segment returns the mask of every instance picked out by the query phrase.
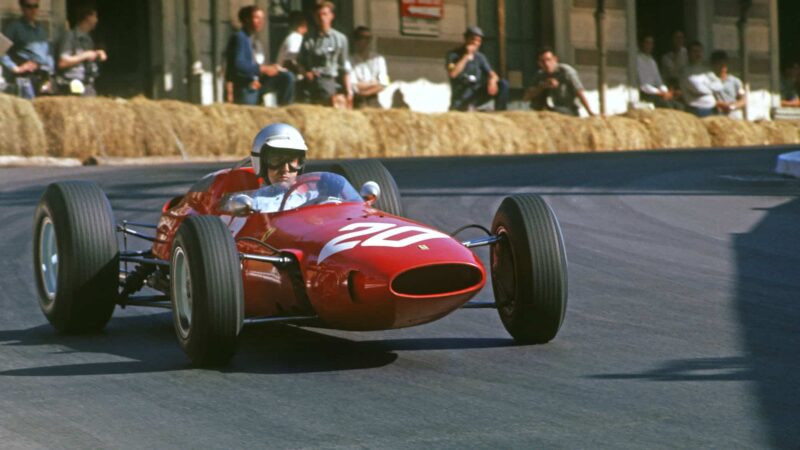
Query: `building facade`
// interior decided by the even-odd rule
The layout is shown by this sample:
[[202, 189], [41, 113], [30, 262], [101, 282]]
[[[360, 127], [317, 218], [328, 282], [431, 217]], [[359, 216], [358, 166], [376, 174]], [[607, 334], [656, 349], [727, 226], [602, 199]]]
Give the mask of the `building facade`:
[[[635, 62], [638, 36], [646, 32], [656, 36], [656, 54], [666, 51], [671, 33], [678, 28], [684, 31], [688, 41], [698, 39], [709, 53], [720, 48], [731, 56], [732, 72], [747, 79], [751, 104], [749, 118], [762, 118], [778, 100], [781, 64], [797, 58], [793, 45], [800, 13], [796, 0], [558, 0], [340, 0], [336, 3], [336, 28], [348, 34], [358, 24], [372, 27], [376, 50], [386, 56], [393, 81], [409, 83], [420, 80], [447, 93], [444, 57], [448, 50], [461, 45], [464, 28], [472, 23], [481, 26], [486, 34], [483, 49], [498, 72], [508, 79], [518, 95], [536, 70], [535, 50], [542, 45], [553, 46], [561, 61], [572, 65], [579, 71], [594, 107], [599, 108], [599, 57], [596, 13], [600, 2], [604, 7], [606, 113], [624, 112], [637, 98]], [[286, 19], [289, 10], [304, 10], [310, 19], [315, 0], [95, 0], [100, 19], [95, 41], [108, 50], [110, 58], [105, 66], [101, 92], [124, 96], [143, 95], [153, 98], [171, 98], [207, 103], [222, 100], [223, 53], [227, 39], [237, 26], [236, 12], [243, 5], [255, 3], [268, 12], [268, 25], [260, 37], [273, 56], [287, 30]], [[40, 17], [53, 39], [66, 29], [70, 10], [81, 0], [37, 0], [41, 7]], [[0, 0], [0, 23], [5, 24], [19, 14], [18, 0]], [[741, 57], [742, 46], [748, 56], [745, 64]], [[740, 39], [739, 29], [744, 29], [744, 39]]]

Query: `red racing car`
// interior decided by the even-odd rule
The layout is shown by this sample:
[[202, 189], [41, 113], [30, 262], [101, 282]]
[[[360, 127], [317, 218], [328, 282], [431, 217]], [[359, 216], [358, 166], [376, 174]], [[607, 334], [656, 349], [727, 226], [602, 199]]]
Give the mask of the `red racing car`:
[[[567, 265], [561, 230], [552, 209], [536, 195], [516, 195], [505, 198], [494, 216], [491, 229], [471, 224], [449, 235], [403, 217], [398, 187], [387, 170], [376, 160], [343, 161], [324, 171], [301, 174], [291, 187], [261, 186], [251, 167], [240, 165], [206, 175], [184, 194], [165, 203], [158, 225], [116, 222], [110, 205], [100, 186], [83, 180], [49, 184], [35, 213], [34, 267], [41, 308], [49, 322], [59, 331], [81, 333], [103, 329], [117, 305], [172, 308], [177, 339], [195, 366], [225, 365], [235, 353], [238, 336], [245, 323], [276, 322], [349, 330], [381, 330], [413, 326], [434, 321], [462, 307], [496, 307], [506, 329], [519, 344], [546, 343], [555, 337], [563, 322], [567, 301]], [[489, 245], [494, 303], [468, 302], [486, 283], [486, 269], [470, 248]], [[462, 241], [452, 237], [469, 227], [484, 229], [486, 238]], [[142, 251], [128, 251], [128, 236], [152, 241], [152, 248]]]

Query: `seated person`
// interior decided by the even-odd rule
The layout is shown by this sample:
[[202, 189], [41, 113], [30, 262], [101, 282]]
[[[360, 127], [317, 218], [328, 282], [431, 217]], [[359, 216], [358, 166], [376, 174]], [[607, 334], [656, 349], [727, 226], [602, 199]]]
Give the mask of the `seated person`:
[[800, 97], [797, 90], [797, 84], [800, 77], [800, 63], [794, 62], [785, 66], [782, 72], [781, 83], [781, 107], [800, 107]]
[[33, 98], [38, 94], [51, 94], [53, 89], [50, 78], [54, 68], [53, 60], [45, 29], [36, 19], [39, 11], [39, 0], [18, 0], [23, 14], [18, 20], [12, 21], [2, 32], [14, 44], [0, 60], [8, 76], [12, 78], [18, 95], [25, 98]]
[[742, 110], [746, 104], [744, 85], [739, 78], [729, 73], [728, 66], [728, 57], [725, 51], [719, 50], [713, 52], [711, 56], [711, 62], [713, 73], [712, 79], [715, 85], [719, 89], [714, 93], [717, 100], [717, 111], [720, 115], [724, 115], [736, 119], [743, 119]]
[[386, 62], [384, 57], [370, 50], [372, 36], [369, 27], [359, 26], [353, 31], [353, 39], [355, 51], [351, 59], [354, 96], [354, 107], [358, 108], [365, 107], [372, 107], [381, 108], [377, 95], [389, 85], [389, 79]]
[[533, 76], [532, 85], [526, 91], [522, 99], [531, 102], [531, 109], [540, 111], [545, 110], [578, 117], [579, 111], [576, 100], [580, 101], [590, 116], [594, 115], [586, 98], [583, 86], [575, 69], [567, 64], [558, 63], [558, 58], [550, 47], [544, 47], [538, 51], [537, 60], [540, 70]]
[[690, 112], [701, 118], [716, 114], [717, 99], [714, 94], [721, 90], [721, 86], [711, 70], [704, 62], [703, 55], [703, 46], [699, 41], [693, 41], [689, 47], [689, 64], [684, 67], [681, 82], [681, 88], [683, 99], [687, 108], [687, 112]]
[[450, 82], [451, 90], [451, 110], [466, 111], [486, 103], [493, 99], [495, 100], [495, 110], [507, 110], [509, 87], [507, 80], [503, 80], [493, 71], [484, 54], [479, 51], [484, 34], [478, 26], [469, 26], [464, 33], [464, 45], [449, 52], [446, 58], [446, 68]]
[[678, 102], [673, 100], [673, 93], [665, 84], [662, 79], [655, 60], [652, 55], [654, 47], [654, 38], [650, 35], [644, 35], [640, 40], [640, 52], [637, 56], [637, 71], [639, 83], [640, 99], [652, 103], [656, 107], [665, 108], [682, 109], [682, 105]]

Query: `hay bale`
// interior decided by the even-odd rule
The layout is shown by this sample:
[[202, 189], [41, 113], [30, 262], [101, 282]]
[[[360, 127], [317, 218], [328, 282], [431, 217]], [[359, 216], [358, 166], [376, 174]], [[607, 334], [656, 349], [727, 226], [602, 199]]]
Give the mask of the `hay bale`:
[[172, 100], [163, 100], [156, 103], [170, 114], [173, 131], [182, 144], [189, 156], [216, 156], [225, 154], [228, 146], [228, 137], [226, 131], [221, 127], [199, 106], [189, 103]]
[[763, 145], [767, 145], [769, 140], [765, 129], [753, 123], [742, 120], [735, 120], [725, 116], [715, 116], [702, 119], [702, 123], [706, 128], [711, 138], [712, 145], [716, 147], [731, 147], [740, 146]]
[[763, 120], [755, 123], [764, 130], [770, 145], [795, 144], [800, 144], [800, 122], [796, 121], [791, 121], [777, 120], [775, 121]]
[[582, 119], [558, 113], [546, 111], [541, 111], [536, 113], [541, 121], [543, 129], [547, 130], [547, 133], [552, 143], [552, 148], [555, 153], [566, 153], [590, 151], [589, 135], [588, 128], [582, 123]]
[[651, 149], [653, 146], [650, 134], [646, 127], [641, 123], [637, 121], [626, 117], [618, 116], [611, 116], [602, 119], [607, 130], [614, 136], [613, 143], [609, 147], [605, 142], [593, 141], [593, 148], [595, 151], [608, 150], [614, 151], [637, 150], [642, 150]]
[[540, 119], [540, 115], [534, 112], [528, 111], [505, 111], [498, 114], [513, 122], [522, 133], [523, 142], [522, 144], [523, 152], [531, 154], [552, 153], [556, 151], [554, 143], [550, 136], [550, 131], [546, 126], [545, 122]]
[[496, 155], [521, 153], [525, 151], [526, 140], [523, 132], [513, 121], [500, 115], [468, 112], [450, 112], [430, 116], [439, 137], [439, 144], [441, 154], [454, 155]]
[[680, 111], [659, 108], [654, 110], [631, 110], [626, 113], [625, 117], [638, 121], [644, 125], [650, 134], [652, 148], [665, 148], [674, 149], [678, 148], [709, 147], [711, 143], [711, 139], [706, 128], [700, 120], [693, 115]]
[[135, 127], [135, 116], [125, 101], [105, 98], [49, 97], [41, 97], [34, 100], [33, 104], [43, 124], [51, 156], [72, 157], [83, 159], [93, 155], [108, 156], [140, 156], [144, 155]]
[[295, 104], [284, 108], [291, 118], [290, 123], [294, 124], [299, 128], [312, 152], [313, 157], [321, 159], [350, 158], [362, 158], [378, 156], [377, 143], [375, 132], [366, 116], [357, 111], [339, 110], [320, 106]]
[[249, 154], [253, 139], [260, 129], [269, 124], [279, 122], [290, 123], [291, 118], [285, 110], [252, 106], [247, 106], [227, 104], [214, 104], [203, 108], [204, 112], [214, 124], [214, 127], [224, 131], [226, 138], [225, 150], [222, 154], [244, 156]]
[[33, 105], [30, 101], [7, 95], [0, 94], [0, 137], [0, 154], [5, 155], [32, 156], [40, 156], [47, 155], [48, 146], [42, 122], [37, 115]]
[[443, 154], [439, 138], [439, 133], [432, 115], [412, 112], [406, 109], [393, 109], [385, 110], [368, 108], [360, 111], [363, 116], [369, 120], [374, 132], [375, 139], [374, 148], [380, 157], [396, 157], [433, 156]]
[[135, 119], [134, 127], [142, 150], [146, 156], [179, 156], [188, 157], [187, 151], [173, 129], [173, 124], [171, 114], [157, 103], [139, 96], [128, 102], [129, 109], [133, 112]]

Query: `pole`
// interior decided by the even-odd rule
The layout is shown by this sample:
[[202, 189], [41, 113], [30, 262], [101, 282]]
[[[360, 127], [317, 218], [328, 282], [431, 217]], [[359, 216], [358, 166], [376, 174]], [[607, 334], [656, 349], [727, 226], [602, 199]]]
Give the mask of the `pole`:
[[499, 59], [499, 72], [501, 77], [505, 78], [507, 70], [507, 57], [506, 34], [506, 5], [505, 0], [498, 0], [497, 4], [498, 20], [498, 37]]
[[[740, 16], [737, 23], [739, 43], [740, 64], [742, 81], [745, 89], [746, 95], [749, 95], [749, 62], [748, 60], [749, 52], [747, 40], [747, 17], [752, 4], [752, 0], [740, 0]], [[743, 111], [743, 115], [746, 120], [748, 106], [746, 102]]]
[[219, 37], [220, 33], [219, 20], [219, 8], [217, 0], [210, 0], [211, 15], [211, 36], [212, 58], [213, 102], [220, 102], [222, 95], [219, 88], [220, 66], [220, 58]]
[[606, 87], [607, 83], [606, 74], [607, 58], [606, 51], [604, 26], [605, 20], [605, 0], [597, 0], [597, 8], [595, 13], [596, 39], [598, 55], [598, 85], [600, 109], [600, 114], [604, 116], [607, 112], [606, 103]]

